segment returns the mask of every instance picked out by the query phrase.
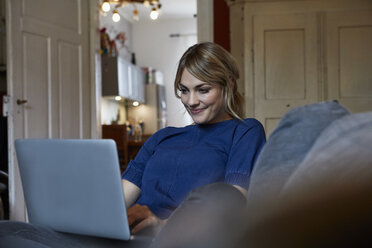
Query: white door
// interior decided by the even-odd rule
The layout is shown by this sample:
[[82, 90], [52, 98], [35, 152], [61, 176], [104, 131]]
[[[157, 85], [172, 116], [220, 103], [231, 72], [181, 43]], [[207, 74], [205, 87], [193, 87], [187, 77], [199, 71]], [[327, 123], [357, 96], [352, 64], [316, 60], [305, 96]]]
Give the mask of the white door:
[[336, 99], [342, 104], [348, 108], [353, 112], [357, 112], [372, 111], [372, 11], [355, 11], [351, 10], [346, 12], [332, 12], [326, 14], [327, 50], [327, 89], [328, 99]]
[[89, 27], [88, 20], [89, 0], [7, 0], [8, 50], [8, 93], [11, 97], [13, 109], [9, 117], [9, 156], [10, 160], [9, 171], [10, 219], [26, 221], [26, 215], [23, 194], [14, 147], [14, 140], [21, 138], [89, 138], [91, 134], [91, 111], [89, 73]]
[[318, 101], [318, 65], [317, 20], [315, 14], [300, 14], [264, 15], [254, 16], [253, 22], [254, 24], [253, 38], [254, 54], [254, 84], [255, 100], [254, 105], [255, 117], [264, 125], [267, 136], [271, 133], [283, 115], [290, 109], [294, 107]]

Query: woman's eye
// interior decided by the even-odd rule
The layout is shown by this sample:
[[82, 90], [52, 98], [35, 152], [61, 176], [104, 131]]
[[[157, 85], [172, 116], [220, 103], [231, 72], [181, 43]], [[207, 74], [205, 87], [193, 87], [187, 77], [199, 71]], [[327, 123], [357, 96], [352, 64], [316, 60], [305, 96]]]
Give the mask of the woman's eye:
[[188, 90], [187, 92], [187, 89], [180, 89], [181, 93], [183, 94], [187, 94]]
[[205, 94], [209, 92], [209, 89], [201, 88], [199, 90], [200, 93]]

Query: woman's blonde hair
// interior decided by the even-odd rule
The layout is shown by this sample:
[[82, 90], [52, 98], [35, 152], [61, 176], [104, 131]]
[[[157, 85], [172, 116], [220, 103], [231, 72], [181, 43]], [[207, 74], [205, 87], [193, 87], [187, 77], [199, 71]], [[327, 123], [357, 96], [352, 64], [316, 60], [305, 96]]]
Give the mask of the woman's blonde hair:
[[192, 46], [184, 53], [179, 62], [174, 85], [174, 90], [177, 97], [181, 98], [179, 93], [181, 89], [180, 85], [182, 74], [185, 69], [196, 78], [204, 82], [220, 85], [222, 89], [225, 111], [233, 118], [241, 119], [243, 115], [243, 98], [237, 90], [237, 81], [239, 77], [239, 71], [235, 60], [232, 55], [219, 45], [211, 42], [204, 42]]

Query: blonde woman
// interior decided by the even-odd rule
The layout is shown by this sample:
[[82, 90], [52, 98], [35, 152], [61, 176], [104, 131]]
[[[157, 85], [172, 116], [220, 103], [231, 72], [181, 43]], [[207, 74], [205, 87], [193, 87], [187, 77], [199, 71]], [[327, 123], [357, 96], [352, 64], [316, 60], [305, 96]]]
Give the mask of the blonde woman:
[[179, 98], [195, 123], [182, 128], [168, 127], [157, 132], [146, 142], [134, 160], [130, 162], [128, 167], [122, 176], [125, 197], [128, 207], [128, 219], [132, 229], [132, 234], [150, 227], [158, 230], [185, 198], [190, 191], [196, 188], [217, 182], [221, 182], [231, 185], [236, 189], [244, 194], [248, 186], [250, 175], [256, 159], [265, 142], [265, 135], [262, 125], [256, 120], [252, 118], [243, 119], [242, 108], [242, 97], [237, 90], [237, 81], [239, 77], [238, 69], [235, 61], [231, 54], [217, 44], [207, 42], [194, 45], [188, 49], [180, 59], [174, 85], [175, 94]]

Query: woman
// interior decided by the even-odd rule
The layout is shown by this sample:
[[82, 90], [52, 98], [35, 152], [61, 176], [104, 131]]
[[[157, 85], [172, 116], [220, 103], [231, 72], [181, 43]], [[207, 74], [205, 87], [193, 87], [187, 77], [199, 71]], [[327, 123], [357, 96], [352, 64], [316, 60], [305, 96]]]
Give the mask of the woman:
[[184, 199], [188, 192], [198, 187], [217, 182], [224, 182], [232, 185], [245, 195], [248, 185], [249, 177], [256, 159], [265, 141], [265, 135], [261, 124], [255, 119], [242, 119], [242, 98], [237, 89], [237, 80], [239, 75], [236, 63], [232, 55], [217, 44], [207, 42], [194, 45], [187, 50], [180, 60], [174, 84], [175, 94], [182, 102], [195, 123], [182, 128], [168, 127], [157, 132], [145, 143], [134, 160], [130, 162], [127, 169], [122, 176], [123, 187], [128, 210], [128, 220], [134, 233], [149, 227], [159, 229], [166, 221], [169, 216], [179, 205]]

